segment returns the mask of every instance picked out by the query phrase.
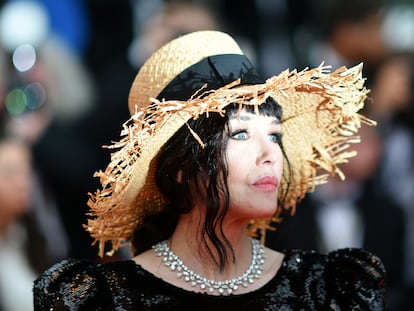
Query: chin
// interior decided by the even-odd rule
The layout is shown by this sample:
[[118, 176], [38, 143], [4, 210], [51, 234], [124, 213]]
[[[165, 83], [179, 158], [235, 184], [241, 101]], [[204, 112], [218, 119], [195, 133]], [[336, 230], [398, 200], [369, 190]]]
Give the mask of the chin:
[[276, 207], [273, 203], [272, 206], [268, 206], [264, 205], [259, 206], [255, 209], [257, 212], [254, 218], [267, 218], [272, 217], [275, 213], [277, 209], [277, 205]]
[[243, 198], [246, 200], [231, 203], [230, 210], [240, 216], [242, 215], [249, 219], [255, 219], [268, 218], [273, 216], [276, 211], [278, 207], [277, 202], [275, 205], [275, 199], [269, 200], [263, 200], [258, 199], [254, 200], [248, 200], [247, 198]]

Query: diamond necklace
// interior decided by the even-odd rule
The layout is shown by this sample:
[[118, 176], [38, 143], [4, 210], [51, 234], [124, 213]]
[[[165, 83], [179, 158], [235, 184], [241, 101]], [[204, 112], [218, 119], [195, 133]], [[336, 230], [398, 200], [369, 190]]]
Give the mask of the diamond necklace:
[[240, 286], [247, 287], [255, 281], [253, 280], [260, 278], [262, 274], [265, 259], [264, 252], [264, 247], [257, 239], [250, 238], [252, 243], [252, 258], [251, 263], [247, 270], [240, 276], [233, 279], [222, 281], [209, 280], [196, 273], [186, 266], [178, 256], [171, 251], [166, 240], [158, 243], [153, 246], [156, 256], [161, 257], [163, 262], [171, 271], [176, 272], [176, 276], [180, 279], [182, 279], [186, 282], [191, 284], [192, 288], [198, 286], [203, 292], [207, 292], [210, 294], [217, 292], [222, 295], [231, 294], [239, 288]]

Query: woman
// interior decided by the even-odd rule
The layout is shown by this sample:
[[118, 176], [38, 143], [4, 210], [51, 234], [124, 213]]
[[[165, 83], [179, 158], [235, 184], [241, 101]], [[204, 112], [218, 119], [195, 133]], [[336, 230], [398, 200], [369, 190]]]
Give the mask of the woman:
[[5, 130], [3, 130], [3, 124], [0, 119], [0, 310], [33, 310], [32, 302], [33, 298], [32, 293], [32, 283], [37, 276], [35, 268], [28, 259], [27, 244], [31, 243], [35, 244], [36, 239], [28, 234], [33, 232], [26, 226], [31, 205], [32, 183], [31, 152], [30, 148], [26, 142]]
[[362, 122], [373, 123], [356, 113], [362, 108], [367, 92], [363, 85], [360, 66], [347, 70], [343, 68], [329, 74], [325, 66], [302, 72], [285, 72], [264, 82], [233, 39], [224, 33], [213, 31], [202, 31], [186, 35], [172, 41], [157, 51], [141, 68], [131, 88], [129, 107], [133, 117], [124, 125], [123, 138], [111, 147], [117, 149], [105, 172], [98, 172], [103, 186], [88, 201], [91, 211], [87, 229], [98, 243], [103, 256], [106, 242], [111, 241], [110, 255], [122, 246], [131, 245], [133, 260], [97, 265], [77, 260], [64, 261], [47, 270], [35, 283], [35, 310], [67, 309], [72, 310], [203, 310], [233, 308], [241, 310], [310, 309], [383, 309], [384, 271], [381, 261], [371, 253], [355, 249], [338, 250], [327, 255], [298, 251], [279, 252], [265, 247], [256, 237], [264, 241], [266, 231], [287, 212], [293, 213], [295, 205], [314, 186], [325, 181], [328, 173], [342, 175], [337, 166], [354, 154], [346, 150], [349, 143], [358, 141], [354, 135]]

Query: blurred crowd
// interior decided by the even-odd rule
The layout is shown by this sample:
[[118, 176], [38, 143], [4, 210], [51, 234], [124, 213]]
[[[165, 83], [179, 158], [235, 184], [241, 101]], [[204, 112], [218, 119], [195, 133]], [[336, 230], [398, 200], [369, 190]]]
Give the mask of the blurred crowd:
[[[127, 105], [129, 88], [141, 64], [159, 47], [176, 36], [196, 30], [215, 29], [231, 33], [265, 78], [272, 76], [287, 68], [299, 70], [324, 64], [335, 68], [363, 63], [367, 87], [371, 90], [363, 112], [368, 117], [377, 121], [377, 127], [363, 126], [360, 133], [362, 143], [351, 147], [359, 153], [353, 160], [342, 167], [347, 177], [343, 182], [335, 179], [308, 195], [297, 208], [295, 217], [287, 216], [267, 238], [267, 243], [278, 249], [290, 248], [313, 249], [324, 252], [340, 247], [363, 247], [380, 256], [387, 270], [389, 310], [414, 310], [414, 139], [414, 0], [186, 0], [58, 0], [0, 0], [0, 311], [32, 310], [31, 286], [34, 279], [46, 267], [66, 257], [84, 258], [96, 261], [109, 261], [110, 257], [98, 258], [96, 248], [85, 230], [88, 193], [98, 188], [98, 181], [93, 178], [93, 172], [105, 168], [111, 152], [101, 148], [118, 139], [122, 124], [129, 116]], [[128, 252], [120, 252], [114, 256], [128, 258]]]

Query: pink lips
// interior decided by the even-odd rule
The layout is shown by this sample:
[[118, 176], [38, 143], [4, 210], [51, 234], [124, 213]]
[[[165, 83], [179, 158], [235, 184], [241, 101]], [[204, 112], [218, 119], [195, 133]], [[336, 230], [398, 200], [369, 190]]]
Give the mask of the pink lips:
[[266, 176], [259, 179], [253, 183], [253, 186], [257, 188], [266, 192], [272, 192], [276, 190], [278, 186], [279, 183], [277, 178], [273, 176]]

